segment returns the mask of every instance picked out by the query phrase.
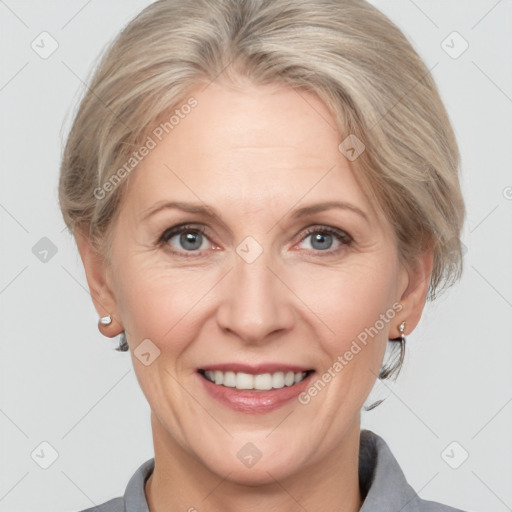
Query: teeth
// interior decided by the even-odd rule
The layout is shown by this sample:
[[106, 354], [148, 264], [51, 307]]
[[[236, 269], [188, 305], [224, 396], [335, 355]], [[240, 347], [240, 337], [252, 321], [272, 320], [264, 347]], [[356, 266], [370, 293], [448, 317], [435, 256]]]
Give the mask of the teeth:
[[268, 390], [272, 389], [272, 376], [270, 373], [256, 375], [254, 375], [254, 388], [260, 390]]
[[284, 383], [286, 386], [290, 386], [294, 384], [294, 373], [292, 372], [287, 372], [284, 376]]
[[253, 375], [248, 374], [239, 372], [241, 373], [236, 373], [236, 388], [239, 389], [254, 389], [254, 379]]
[[208, 380], [218, 385], [222, 385], [228, 387], [235, 387], [240, 390], [263, 390], [278, 389], [296, 384], [303, 380], [307, 374], [306, 372], [299, 372], [295, 373], [291, 371], [287, 372], [277, 372], [272, 374], [268, 373], [254, 375], [241, 372], [230, 372], [232, 371], [224, 372], [216, 370], [214, 371], [205, 371], [204, 374]]
[[284, 373], [282, 372], [277, 372], [272, 375], [272, 387], [275, 388], [280, 388], [284, 387]]
[[223, 385], [229, 387], [236, 387], [236, 374], [233, 372], [226, 372], [223, 377]]

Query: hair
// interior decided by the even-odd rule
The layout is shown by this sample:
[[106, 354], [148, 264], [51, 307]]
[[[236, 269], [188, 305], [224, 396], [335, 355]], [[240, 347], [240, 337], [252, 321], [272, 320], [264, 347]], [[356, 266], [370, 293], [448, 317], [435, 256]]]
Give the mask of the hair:
[[[459, 151], [450, 121], [431, 73], [400, 29], [375, 7], [363, 0], [160, 0], [151, 4], [132, 20], [106, 48], [77, 110], [63, 153], [59, 186], [59, 199], [64, 221], [72, 234], [78, 228], [87, 234], [93, 246], [109, 260], [112, 231], [122, 197], [130, 177], [125, 165], [133, 159], [133, 151], [142, 147], [151, 131], [172, 109], [190, 103], [190, 93], [200, 85], [219, 80], [229, 84], [281, 84], [316, 94], [327, 105], [337, 124], [341, 142], [351, 135], [365, 148], [351, 164], [356, 179], [377, 210], [389, 220], [395, 232], [400, 260], [407, 265], [413, 265], [419, 255], [429, 248], [433, 253], [433, 266], [427, 297], [429, 301], [458, 280], [462, 273], [462, 252], [460, 234], [466, 213], [459, 182]], [[400, 370], [404, 343], [400, 343], [400, 360], [392, 367], [383, 368], [380, 375], [386, 378]], [[125, 336], [118, 350], [128, 350]]]

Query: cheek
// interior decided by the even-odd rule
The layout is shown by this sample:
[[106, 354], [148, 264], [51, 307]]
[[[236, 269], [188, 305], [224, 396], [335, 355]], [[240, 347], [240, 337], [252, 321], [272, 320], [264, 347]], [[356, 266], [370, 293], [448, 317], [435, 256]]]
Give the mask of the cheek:
[[[147, 337], [160, 348], [178, 353], [182, 352], [200, 329], [207, 316], [214, 313], [218, 292], [210, 294], [223, 276], [225, 269], [178, 268], [167, 265], [161, 255], [154, 253], [129, 255], [117, 253], [114, 279], [120, 313], [126, 333], [134, 347]], [[380, 315], [392, 306], [396, 269], [392, 254], [381, 251], [370, 254], [355, 254], [342, 265], [335, 267], [327, 265], [299, 265], [282, 269], [283, 279], [290, 284], [293, 291], [288, 299], [304, 312], [303, 320], [313, 325], [323, 349], [331, 358], [342, 353], [350, 347], [352, 341], [374, 327]], [[384, 338], [388, 331], [389, 322], [383, 326], [377, 325], [379, 331], [378, 336]]]
[[165, 275], [157, 279], [157, 272], [144, 262], [144, 256], [136, 256], [118, 255], [116, 261], [115, 284], [117, 301], [125, 331], [131, 338], [131, 343], [136, 346], [143, 338], [151, 338], [155, 343], [160, 336], [165, 324], [172, 320], [172, 312], [175, 310], [173, 300], [176, 296], [170, 289], [165, 294], [161, 294], [167, 280]]
[[194, 335], [195, 325], [199, 330], [201, 313], [208, 300], [207, 295], [218, 279], [212, 272], [207, 272], [197, 269], [193, 270], [170, 268], [164, 265], [155, 257], [143, 254], [130, 258], [121, 258], [117, 267], [115, 284], [119, 307], [125, 331], [135, 346], [147, 337], [160, 348], [178, 353], [183, 349]]
[[317, 269], [316, 274], [310, 272], [307, 280], [302, 280], [299, 293], [308, 299], [307, 304], [318, 318], [313, 320], [318, 327], [318, 342], [323, 355], [321, 367], [322, 373], [319, 377], [329, 380], [328, 400], [339, 405], [341, 395], [346, 408], [359, 408], [374, 384], [385, 354], [390, 324], [396, 314], [396, 308], [393, 309], [397, 267], [392, 258], [369, 257], [360, 257], [358, 261], [336, 270]]
[[378, 331], [387, 331], [389, 322], [382, 326], [382, 322], [377, 322], [394, 303], [394, 294], [396, 279], [396, 267], [392, 261], [386, 262], [376, 258], [366, 258], [366, 260], [344, 266], [336, 270], [322, 268], [311, 270], [307, 273], [307, 278], [297, 278], [297, 293], [318, 317], [317, 323], [321, 321], [325, 325], [326, 339], [330, 338], [334, 340], [347, 340], [352, 339], [367, 328], [377, 325]]

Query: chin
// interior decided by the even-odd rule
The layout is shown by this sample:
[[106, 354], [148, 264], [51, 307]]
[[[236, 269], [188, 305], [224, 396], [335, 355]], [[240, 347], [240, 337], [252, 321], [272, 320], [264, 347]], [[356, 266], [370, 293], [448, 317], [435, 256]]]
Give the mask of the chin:
[[290, 464], [283, 464], [283, 461], [268, 462], [264, 463], [262, 459], [255, 466], [248, 468], [237, 462], [232, 464], [221, 463], [210, 468], [222, 478], [237, 484], [250, 487], [257, 487], [265, 485], [271, 485], [276, 483], [276, 481], [282, 481], [293, 474], [297, 468]]
[[241, 485], [252, 486], [259, 486], [269, 484], [274, 484], [276, 480], [280, 481], [286, 479], [301, 468], [304, 464], [304, 452], [298, 453], [293, 449], [300, 449], [301, 443], [292, 443], [275, 439], [275, 442], [264, 441], [264, 436], [268, 435], [268, 431], [261, 435], [261, 442], [257, 441], [242, 442], [238, 441], [222, 445], [219, 443], [214, 454], [210, 451], [206, 457], [199, 457], [202, 465], [222, 478]]

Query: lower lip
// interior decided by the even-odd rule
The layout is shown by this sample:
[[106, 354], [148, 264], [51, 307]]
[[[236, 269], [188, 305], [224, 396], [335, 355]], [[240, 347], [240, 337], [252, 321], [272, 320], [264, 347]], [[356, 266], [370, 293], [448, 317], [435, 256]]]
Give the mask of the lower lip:
[[300, 382], [291, 386], [286, 386], [282, 388], [265, 391], [251, 390], [238, 390], [237, 388], [218, 385], [213, 383], [198, 373], [196, 373], [208, 393], [214, 398], [224, 405], [235, 411], [252, 414], [258, 414], [271, 412], [283, 406], [297, 397], [302, 392], [306, 389], [314, 373], [313, 372]]

